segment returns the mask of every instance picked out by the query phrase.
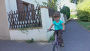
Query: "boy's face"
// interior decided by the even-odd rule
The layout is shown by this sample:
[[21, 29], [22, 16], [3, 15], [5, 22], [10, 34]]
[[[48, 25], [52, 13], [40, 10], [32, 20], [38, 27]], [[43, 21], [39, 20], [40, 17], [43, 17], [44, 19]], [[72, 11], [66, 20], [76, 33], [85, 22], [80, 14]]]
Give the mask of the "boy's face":
[[53, 19], [56, 21], [59, 21], [60, 17], [57, 17]]

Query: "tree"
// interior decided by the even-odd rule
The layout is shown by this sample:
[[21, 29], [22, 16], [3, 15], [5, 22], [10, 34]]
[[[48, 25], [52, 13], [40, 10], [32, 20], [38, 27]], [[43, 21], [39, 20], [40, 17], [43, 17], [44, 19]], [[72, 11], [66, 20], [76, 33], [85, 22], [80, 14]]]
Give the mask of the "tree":
[[64, 14], [64, 16], [65, 14], [68, 20], [70, 17], [70, 8], [66, 6], [63, 6], [63, 7], [60, 12]]
[[90, 21], [90, 0], [84, 0], [83, 2], [78, 4], [77, 11], [77, 15], [80, 20], [85, 21]]
[[83, 2], [85, 0], [70, 0], [72, 4], [73, 3], [77, 4]]
[[49, 8], [51, 8], [55, 10], [57, 10], [57, 0], [48, 0], [48, 3], [44, 2], [42, 2], [43, 4], [43, 6], [45, 6]]

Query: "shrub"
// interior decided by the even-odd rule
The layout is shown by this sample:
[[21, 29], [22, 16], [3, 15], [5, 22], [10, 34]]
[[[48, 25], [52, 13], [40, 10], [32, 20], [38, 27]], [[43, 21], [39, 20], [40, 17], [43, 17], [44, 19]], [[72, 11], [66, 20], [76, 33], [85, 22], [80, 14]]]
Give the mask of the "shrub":
[[63, 7], [60, 12], [66, 15], [68, 20], [70, 17], [70, 8], [66, 6], [63, 6]]
[[77, 1], [73, 0], [70, 0], [71, 3], [75, 3], [76, 1], [76, 4], [83, 2], [85, 0], [75, 0]]
[[34, 41], [34, 39], [30, 39], [32, 40], [26, 40], [27, 43], [33, 43]]
[[82, 21], [90, 21], [90, 0], [86, 0], [82, 2], [83, 3], [78, 4], [77, 9], [77, 14], [78, 18]]
[[55, 37], [54, 39], [54, 35], [52, 35], [49, 40], [48, 42], [54, 41]]
[[76, 14], [72, 14], [71, 16], [70, 14], [70, 18], [77, 18], [77, 15]]

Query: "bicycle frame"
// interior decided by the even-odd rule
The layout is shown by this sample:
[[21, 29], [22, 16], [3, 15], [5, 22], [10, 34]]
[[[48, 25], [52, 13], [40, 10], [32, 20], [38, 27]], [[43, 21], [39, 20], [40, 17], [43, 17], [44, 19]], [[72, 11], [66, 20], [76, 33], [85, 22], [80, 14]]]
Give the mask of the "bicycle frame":
[[[55, 38], [53, 47], [53, 51], [55, 51], [55, 46], [57, 49], [57, 51], [58, 51], [59, 46], [60, 46], [58, 42], [58, 38], [56, 33], [55, 35]], [[51, 29], [50, 31], [56, 31], [52, 29]]]
[[55, 34], [55, 40], [54, 41], [55, 45], [59, 45], [58, 44], [57, 34]]
[[[58, 50], [60, 46], [58, 42], [58, 38], [57, 34], [55, 34], [55, 38], [54, 42], [53, 51], [58, 51]], [[55, 48], [56, 46], [56, 50]]]

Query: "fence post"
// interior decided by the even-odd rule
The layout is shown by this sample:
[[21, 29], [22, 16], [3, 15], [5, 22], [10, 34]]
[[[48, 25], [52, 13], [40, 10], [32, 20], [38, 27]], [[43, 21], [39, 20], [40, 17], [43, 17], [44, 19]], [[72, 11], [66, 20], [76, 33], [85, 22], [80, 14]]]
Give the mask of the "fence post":
[[52, 18], [50, 17], [49, 16], [48, 8], [46, 7], [41, 7], [41, 13], [42, 25], [43, 30], [46, 31], [46, 37], [48, 41], [51, 35], [53, 35], [52, 32], [47, 32], [47, 30], [50, 26], [52, 23]]
[[49, 29], [47, 28], [51, 25], [49, 24], [47, 23], [50, 23], [51, 19], [50, 21], [48, 9], [47, 7], [41, 7], [41, 13], [42, 25], [43, 29]]

